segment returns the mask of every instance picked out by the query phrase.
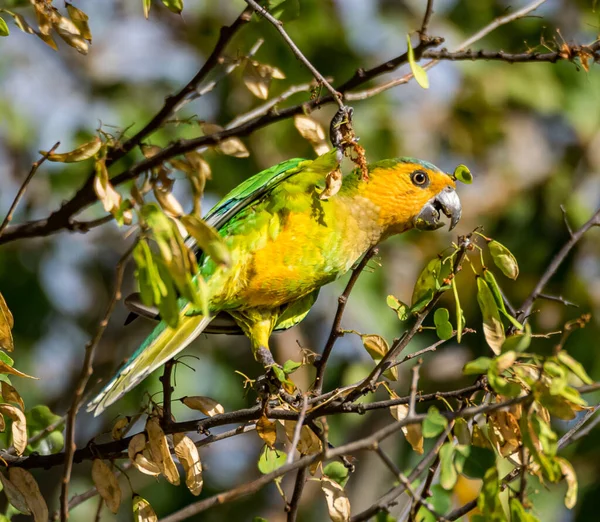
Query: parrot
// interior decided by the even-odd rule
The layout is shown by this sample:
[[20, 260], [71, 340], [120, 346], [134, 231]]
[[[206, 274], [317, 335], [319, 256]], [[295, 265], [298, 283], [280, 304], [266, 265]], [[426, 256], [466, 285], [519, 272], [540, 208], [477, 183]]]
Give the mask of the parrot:
[[285, 330], [301, 322], [314, 304], [321, 287], [342, 276], [372, 247], [389, 237], [412, 229], [433, 231], [445, 225], [442, 215], [450, 219], [450, 231], [458, 223], [462, 211], [454, 176], [423, 160], [403, 157], [378, 161], [368, 165], [368, 177], [363, 179], [359, 169], [343, 177], [338, 192], [331, 196], [325, 194], [327, 175], [339, 167], [339, 159], [334, 150], [313, 159], [290, 159], [250, 177], [231, 191], [204, 216], [205, 221], [216, 229], [229, 250], [231, 261], [228, 267], [220, 264], [200, 250], [197, 255], [200, 274], [208, 288], [209, 315], [180, 297], [179, 323], [174, 329], [161, 320], [157, 310], [144, 305], [135, 293], [126, 303], [135, 314], [155, 318], [161, 321], [137, 350], [89, 404], [87, 409], [98, 415], [156, 369], [175, 356], [202, 333], [243, 333], [249, 338], [254, 357], [267, 368], [275, 364], [269, 348], [269, 339], [273, 331]]

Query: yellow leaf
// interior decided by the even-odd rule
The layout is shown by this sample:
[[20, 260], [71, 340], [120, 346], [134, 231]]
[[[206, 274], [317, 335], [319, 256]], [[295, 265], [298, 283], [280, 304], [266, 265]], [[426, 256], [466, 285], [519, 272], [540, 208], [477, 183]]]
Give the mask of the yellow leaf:
[[158, 466], [163, 474], [172, 485], [179, 485], [180, 481], [180, 477], [170, 452], [165, 434], [160, 426], [160, 420], [156, 417], [151, 417], [146, 424], [146, 431], [148, 435], [150, 451], [153, 460]]
[[91, 44], [92, 36], [88, 24], [88, 15], [68, 2], [66, 2], [66, 7], [69, 15], [72, 21], [79, 31], [82, 37], [89, 41]]
[[44, 151], [38, 151], [43, 155], [47, 155], [49, 161], [58, 162], [69, 163], [83, 161], [93, 157], [100, 149], [102, 145], [102, 142], [100, 138], [96, 136], [92, 140], [69, 152], [63, 153], [54, 153], [48, 154]]
[[426, 72], [420, 65], [416, 63], [414, 55], [414, 51], [412, 47], [409, 35], [407, 35], [407, 52], [409, 64], [412, 73], [415, 79], [420, 86], [425, 89], [429, 89], [429, 82], [428, 77]]
[[0, 294], [0, 347], [8, 351], [14, 351], [14, 345], [12, 333], [12, 329], [14, 325], [14, 319], [1, 293]]
[[153, 476], [158, 476], [161, 472], [159, 466], [148, 458], [150, 455], [147, 449], [147, 441], [144, 433], [140, 433], [131, 438], [128, 448], [128, 455], [133, 464], [140, 472]]
[[94, 459], [92, 466], [92, 478], [98, 492], [105, 502], [110, 511], [115, 514], [117, 513], [121, 502], [121, 490], [116, 476], [110, 467], [100, 459]]
[[201, 249], [218, 264], [228, 266], [232, 263], [229, 251], [223, 239], [214, 228], [209, 225], [203, 220], [193, 214], [181, 216], [180, 220], [189, 235], [193, 237], [196, 242]]
[[199, 411], [210, 417], [220, 414], [225, 413], [223, 406], [213, 399], [205, 396], [186, 396], [181, 399], [184, 405], [191, 409]]
[[10, 504], [23, 514], [30, 515], [32, 514], [31, 510], [24, 495], [20, 491], [10, 480], [1, 473], [0, 474], [0, 481], [3, 487], [3, 490], [6, 495], [8, 500]]
[[158, 522], [158, 518], [156, 514], [151, 506], [148, 501], [138, 495], [134, 495], [133, 500], [133, 511], [136, 522]]
[[[424, 439], [422, 433], [422, 427], [420, 423], [406, 425], [401, 429], [407, 441], [415, 452], [420, 455], [424, 453], [423, 445]], [[390, 414], [398, 421], [402, 421], [408, 416], [409, 408], [407, 405], [401, 404], [401, 405], [390, 406]], [[397, 394], [393, 394], [392, 399], [398, 398]]]
[[24, 403], [22, 398], [15, 388], [11, 385], [4, 381], [1, 381], [1, 391], [2, 397], [5, 402], [11, 402], [15, 403], [19, 405], [22, 411], [25, 411]]
[[325, 495], [330, 519], [334, 522], [348, 522], [350, 519], [350, 503], [342, 486], [328, 477], [324, 476], [321, 479], [321, 487]]
[[167, 215], [177, 218], [183, 215], [184, 211], [182, 206], [170, 190], [156, 184], [154, 184], [153, 191], [158, 202]]
[[3, 373], [14, 375], [21, 377], [29, 378], [31, 379], [38, 380], [38, 378], [24, 373], [10, 366], [4, 362], [0, 360], [0, 374]]
[[0, 413], [11, 418], [12, 422], [11, 428], [13, 445], [17, 454], [20, 455], [24, 452], [27, 446], [28, 437], [27, 436], [26, 419], [24, 414], [20, 409], [15, 406], [7, 404], [0, 404]]
[[27, 505], [36, 522], [47, 522], [49, 518], [48, 507], [41, 493], [38, 485], [35, 479], [31, 473], [24, 469], [19, 467], [11, 467], [8, 471], [10, 481], [24, 497]]
[[274, 448], [276, 440], [276, 423], [267, 418], [264, 414], [258, 421], [256, 425], [257, 432], [260, 437], [270, 448]]
[[191, 493], [196, 496], [200, 494], [203, 486], [202, 470], [202, 466], [199, 455], [198, 449], [190, 438], [181, 433], [179, 434], [174, 434], [173, 438], [175, 453], [178, 459], [182, 465], [186, 474], [186, 484]]

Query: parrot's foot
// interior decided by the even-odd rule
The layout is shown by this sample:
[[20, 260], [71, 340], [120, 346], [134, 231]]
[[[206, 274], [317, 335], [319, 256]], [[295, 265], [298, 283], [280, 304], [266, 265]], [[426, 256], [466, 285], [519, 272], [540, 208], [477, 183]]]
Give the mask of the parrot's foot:
[[272, 355], [272, 354], [268, 348], [262, 346], [257, 349], [255, 356], [257, 361], [263, 365], [267, 369], [272, 366], [276, 364]]

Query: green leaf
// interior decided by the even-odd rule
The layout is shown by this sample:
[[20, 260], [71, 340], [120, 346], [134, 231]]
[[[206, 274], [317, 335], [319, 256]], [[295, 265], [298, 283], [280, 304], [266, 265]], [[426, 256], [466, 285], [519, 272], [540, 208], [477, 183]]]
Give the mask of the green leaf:
[[439, 282], [438, 280], [442, 271], [442, 261], [438, 256], [427, 263], [427, 264], [420, 274], [414, 286], [411, 304], [411, 311], [416, 313], [422, 310], [431, 300], [437, 288], [439, 288]]
[[300, 0], [282, 0], [275, 1], [271, 0], [269, 3], [269, 9], [271, 14], [276, 18], [282, 22], [289, 22], [298, 18], [300, 14]]
[[502, 271], [504, 275], [514, 280], [519, 276], [519, 268], [516, 259], [510, 250], [496, 240], [493, 240], [488, 243], [488, 247], [493, 260], [496, 265]]
[[302, 366], [302, 362], [296, 362], [292, 360], [289, 360], [284, 363], [283, 368], [283, 372], [287, 375], [291, 374], [292, 373]]
[[488, 371], [487, 376], [490, 385], [496, 393], [513, 398], [519, 396], [522, 390], [520, 385], [510, 381], [499, 375], [493, 365], [492, 365]]
[[465, 184], [471, 184], [473, 180], [473, 177], [469, 169], [464, 164], [460, 164], [455, 168], [453, 176], [456, 180], [461, 182]]
[[509, 505], [511, 518], [511, 522], [540, 522], [539, 519], [532, 514], [527, 512], [517, 497], [511, 497], [509, 501]]
[[195, 240], [200, 248], [217, 264], [223, 265], [228, 267], [231, 263], [231, 257], [228, 248], [223, 239], [213, 227], [209, 225], [203, 220], [192, 214], [181, 216], [180, 220], [188, 232]]
[[4, 352], [2, 351], [0, 351], [0, 362], [2, 362], [11, 367], [14, 365], [14, 360]]
[[458, 475], [454, 465], [455, 446], [451, 442], [447, 442], [442, 445], [439, 452], [440, 462], [440, 483], [445, 490], [452, 490], [458, 478]]
[[349, 475], [349, 470], [340, 461], [335, 461], [328, 464], [323, 470], [323, 474], [327, 476], [336, 482], [341, 486], [344, 487], [348, 481]]
[[490, 449], [482, 447], [470, 445], [459, 445], [456, 452], [465, 458], [460, 472], [466, 476], [476, 479], [483, 479], [488, 469], [495, 465], [496, 459], [496, 454]]
[[449, 319], [449, 311], [445, 308], [438, 308], [435, 312], [434, 317], [434, 321], [436, 328], [436, 333], [441, 340], [446, 340], [450, 339], [453, 335], [453, 329], [451, 324], [448, 319]]
[[181, 13], [181, 12], [183, 8], [183, 0], [162, 0], [162, 3], [171, 11], [177, 14]]
[[587, 373], [583, 366], [576, 360], [563, 350], [560, 350], [557, 355], [558, 360], [572, 373], [577, 377], [585, 384], [591, 384], [594, 382]]
[[460, 302], [456, 283], [456, 279], [457, 278], [453, 277], [451, 283], [452, 288], [455, 301], [457, 332], [456, 339], [459, 344], [461, 342], [463, 327], [464, 329], [464, 314], [460, 304]]
[[524, 352], [530, 346], [531, 342], [531, 328], [528, 322], [525, 326], [524, 333], [518, 333], [507, 337], [503, 344], [502, 343], [501, 354], [509, 351], [519, 352]]
[[415, 61], [414, 51], [412, 47], [409, 34], [407, 35], [407, 55], [410, 68], [413, 75], [415, 79], [420, 86], [425, 89], [429, 89], [429, 82], [426, 71]]
[[[519, 420], [519, 424], [523, 442], [531, 454], [535, 462], [539, 464], [545, 477], [551, 482], [555, 482], [559, 481], [562, 475], [559, 464], [554, 458], [556, 452], [557, 442], [556, 434], [552, 431], [549, 425], [542, 420], [536, 414], [531, 415], [523, 415]], [[538, 445], [534, 443], [533, 434], [542, 445], [542, 450], [540, 451]]]
[[486, 373], [489, 369], [493, 360], [491, 358], [482, 356], [466, 364], [463, 370], [463, 375], [477, 375]]
[[4, 19], [0, 17], [0, 35], [1, 37], [5, 37], [9, 35], [10, 33], [9, 29]]
[[259, 471], [263, 474], [268, 474], [274, 471], [285, 464], [287, 457], [285, 452], [269, 448], [266, 444], [260, 456], [257, 464]]
[[[63, 418], [53, 413], [46, 405], [37, 405], [25, 413], [28, 435], [28, 439], [45, 430], [48, 427], [58, 422]], [[64, 446], [64, 437], [62, 431], [63, 426], [61, 422], [52, 432], [34, 444], [30, 444], [27, 448], [29, 452], [35, 451], [43, 455], [61, 452]]]
[[506, 522], [506, 516], [504, 512], [500, 498], [500, 482], [497, 469], [494, 465], [485, 473], [481, 492], [478, 498], [478, 507], [482, 515], [482, 520], [489, 522]]
[[375, 522], [397, 522], [397, 519], [390, 514], [384, 511], [380, 511], [376, 516], [375, 518]]
[[453, 428], [453, 432], [456, 437], [458, 441], [459, 445], [471, 445], [471, 434], [466, 420], [461, 418], [457, 418]]
[[477, 299], [483, 318], [483, 330], [485, 338], [492, 351], [497, 355], [501, 352], [501, 347], [505, 340], [504, 326], [501, 322], [497, 304], [487, 283], [482, 277], [478, 277], [477, 282], [478, 290], [477, 295]]
[[436, 436], [443, 432], [446, 428], [448, 423], [447, 419], [442, 415], [436, 407], [431, 406], [428, 411], [427, 415], [423, 422], [422, 431], [423, 437], [427, 438], [431, 438]]
[[410, 307], [392, 295], [388, 295], [386, 302], [388, 306], [394, 310], [397, 314], [399, 321], [406, 321], [410, 316]]
[[143, 4], [143, 10], [144, 16], [147, 20], [148, 19], [152, 0], [142, 0]]

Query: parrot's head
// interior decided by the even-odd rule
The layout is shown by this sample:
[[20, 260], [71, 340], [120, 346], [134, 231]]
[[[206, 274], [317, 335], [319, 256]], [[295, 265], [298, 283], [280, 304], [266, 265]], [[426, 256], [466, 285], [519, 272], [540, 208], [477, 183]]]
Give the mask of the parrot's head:
[[380, 207], [380, 223], [386, 227], [386, 235], [400, 233], [412, 228], [423, 230], [435, 230], [445, 225], [442, 216], [449, 218], [449, 229], [453, 230], [461, 216], [461, 205], [457, 194], [454, 177], [427, 162], [410, 158], [401, 158], [397, 159], [385, 160], [369, 165], [370, 178], [364, 193], [370, 199]]

